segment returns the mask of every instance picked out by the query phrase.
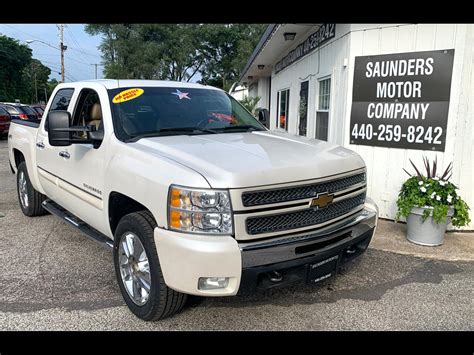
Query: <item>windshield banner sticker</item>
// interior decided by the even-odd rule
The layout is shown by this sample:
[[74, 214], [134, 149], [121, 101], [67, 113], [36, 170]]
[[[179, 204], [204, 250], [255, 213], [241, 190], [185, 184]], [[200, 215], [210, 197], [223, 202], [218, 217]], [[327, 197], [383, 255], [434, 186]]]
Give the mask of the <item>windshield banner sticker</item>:
[[181, 92], [180, 90], [176, 89], [176, 92], [172, 92], [172, 94], [177, 96], [181, 101], [184, 97], [185, 98], [189, 100], [192, 98], [188, 97], [189, 93]]
[[112, 102], [115, 103], [119, 103], [131, 100], [136, 98], [140, 96], [144, 93], [144, 90], [140, 88], [131, 88], [133, 89], [128, 89], [123, 91], [119, 93], [113, 98]]

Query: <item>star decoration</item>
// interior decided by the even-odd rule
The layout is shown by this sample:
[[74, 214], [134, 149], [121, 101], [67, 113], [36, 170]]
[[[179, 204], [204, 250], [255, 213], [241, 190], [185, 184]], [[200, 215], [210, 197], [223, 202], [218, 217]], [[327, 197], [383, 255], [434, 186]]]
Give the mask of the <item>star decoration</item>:
[[176, 92], [173, 92], [171, 93], [179, 97], [180, 101], [181, 100], [184, 98], [188, 99], [188, 100], [192, 99], [187, 96], [188, 94], [189, 96], [189, 93], [181, 92], [180, 90], [176, 89]]

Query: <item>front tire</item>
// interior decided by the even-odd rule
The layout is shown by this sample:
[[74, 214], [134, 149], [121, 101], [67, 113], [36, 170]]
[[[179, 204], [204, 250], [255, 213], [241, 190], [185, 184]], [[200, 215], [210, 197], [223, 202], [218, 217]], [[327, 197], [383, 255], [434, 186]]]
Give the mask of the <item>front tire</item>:
[[119, 222], [114, 235], [114, 264], [118, 283], [123, 297], [130, 310], [138, 317], [147, 321], [163, 319], [181, 311], [188, 296], [171, 289], [165, 284], [156, 249], [153, 231], [157, 224], [149, 211], [141, 211], [126, 215]]
[[42, 202], [46, 200], [46, 196], [35, 190], [31, 183], [27, 170], [26, 164], [23, 160], [18, 166], [17, 175], [17, 188], [19, 203], [22, 211], [24, 215], [31, 217], [43, 215], [48, 212], [42, 207]]

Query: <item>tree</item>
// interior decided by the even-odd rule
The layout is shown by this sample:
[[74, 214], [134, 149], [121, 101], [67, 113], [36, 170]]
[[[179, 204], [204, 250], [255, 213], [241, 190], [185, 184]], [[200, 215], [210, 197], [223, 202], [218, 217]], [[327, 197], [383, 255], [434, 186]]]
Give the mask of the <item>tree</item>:
[[230, 24], [226, 25], [208, 25], [206, 28], [206, 42], [204, 43], [207, 61], [203, 69], [201, 83], [216, 86], [228, 91], [232, 85], [239, 77], [247, 61], [258, 41], [266, 26], [262, 24]]
[[28, 98], [28, 87], [24, 85], [23, 78], [23, 71], [31, 61], [32, 54], [31, 50], [28, 46], [20, 44], [18, 41], [6, 36], [0, 35], [0, 101], [13, 101], [17, 99], [23, 100]]
[[102, 35], [102, 42], [100, 47], [105, 66], [104, 70], [106, 78], [127, 78], [190, 81], [199, 73], [201, 77], [201, 82], [223, 88], [227, 90], [238, 77], [250, 54], [266, 25], [239, 24], [235, 25], [209, 24], [88, 24], [85, 31], [92, 35]]
[[250, 112], [255, 116], [257, 115], [256, 111], [257, 105], [260, 99], [260, 97], [259, 96], [255, 97], [243, 96], [245, 97], [241, 100], [238, 101]]
[[18, 98], [21, 102], [30, 103], [36, 101], [35, 82], [38, 93], [38, 100], [44, 100], [44, 88], [52, 71], [38, 60], [32, 58], [32, 51], [28, 46], [21, 44], [15, 39], [5, 36], [0, 36], [0, 101], [14, 101]]
[[25, 102], [33, 102], [46, 101], [44, 90], [47, 86], [48, 79], [51, 73], [50, 69], [42, 64], [39, 60], [35, 59], [31, 59], [30, 63], [24, 68], [23, 72], [22, 81], [27, 88], [27, 97]]

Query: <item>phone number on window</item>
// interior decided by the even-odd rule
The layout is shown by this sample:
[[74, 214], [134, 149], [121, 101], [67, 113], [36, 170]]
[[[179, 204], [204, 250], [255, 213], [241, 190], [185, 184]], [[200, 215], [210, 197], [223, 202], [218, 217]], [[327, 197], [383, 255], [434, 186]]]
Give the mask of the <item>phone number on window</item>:
[[381, 124], [375, 127], [371, 124], [355, 124], [351, 132], [351, 138], [365, 140], [374, 140], [392, 142], [390, 141], [399, 142], [402, 140], [411, 143], [420, 144], [425, 143], [438, 145], [442, 144], [441, 138], [443, 133], [443, 127], [431, 127], [415, 126], [411, 125], [407, 127], [403, 127], [399, 125], [389, 125]]

